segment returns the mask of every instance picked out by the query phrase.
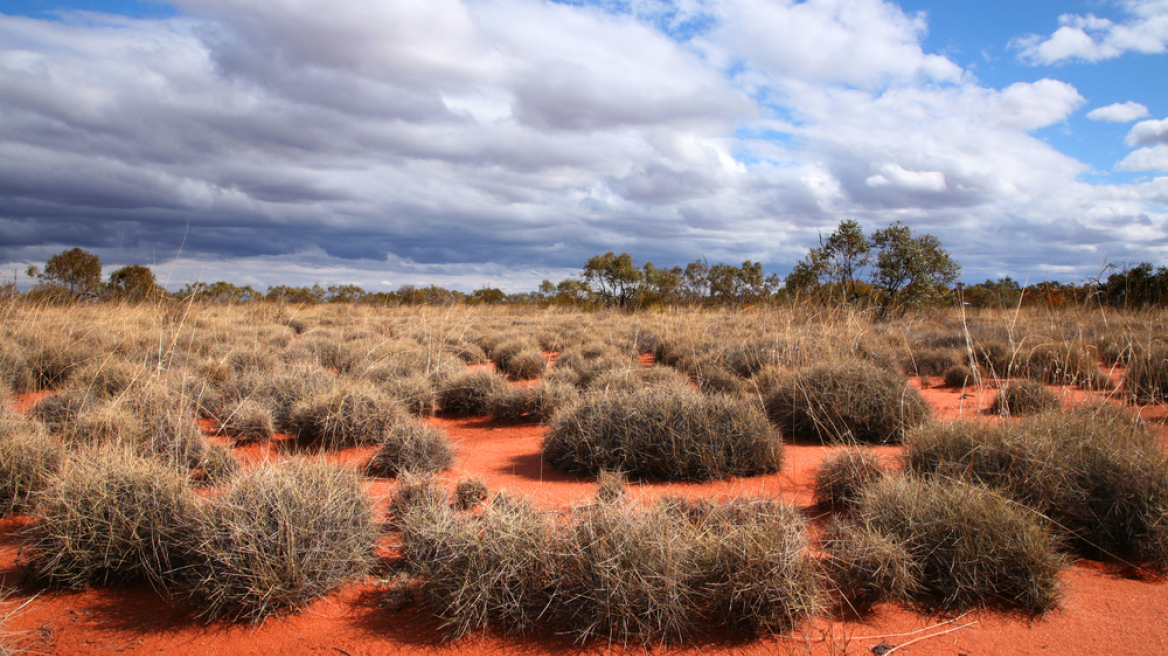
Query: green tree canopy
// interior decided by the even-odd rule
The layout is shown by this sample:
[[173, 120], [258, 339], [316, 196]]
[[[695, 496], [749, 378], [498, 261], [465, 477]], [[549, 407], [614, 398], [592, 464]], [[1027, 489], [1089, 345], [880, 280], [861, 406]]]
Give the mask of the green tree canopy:
[[165, 290], [157, 284], [154, 273], [147, 266], [132, 264], [118, 269], [111, 273], [109, 279], [109, 290], [114, 297], [123, 300], [138, 302], [158, 298], [162, 296]]
[[30, 266], [29, 273], [35, 275], [41, 282], [66, 288], [74, 295], [97, 290], [101, 284], [101, 264], [98, 256], [80, 248], [74, 248], [54, 255], [47, 260], [43, 273]]

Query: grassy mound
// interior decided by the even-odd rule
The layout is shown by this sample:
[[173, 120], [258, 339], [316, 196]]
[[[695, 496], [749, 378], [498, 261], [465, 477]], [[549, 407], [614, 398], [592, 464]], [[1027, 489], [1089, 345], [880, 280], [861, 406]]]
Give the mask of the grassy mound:
[[906, 431], [924, 422], [931, 413], [920, 392], [910, 386], [904, 377], [862, 361], [851, 360], [829, 363], [798, 371], [776, 380], [773, 388], [765, 397], [766, 414], [779, 429], [795, 438], [831, 442], [899, 443]]
[[1035, 414], [1061, 407], [1061, 401], [1055, 393], [1049, 390], [1040, 382], [1029, 380], [1009, 382], [1001, 388], [991, 407], [992, 412], [1003, 415], [1022, 415]]
[[192, 584], [193, 597], [209, 618], [256, 620], [277, 612], [293, 609], [330, 592], [341, 584], [365, 574], [370, 567], [378, 533], [373, 522], [371, 504], [356, 475], [326, 463], [293, 461], [281, 464], [263, 466], [237, 478], [223, 496], [216, 499], [200, 519]]
[[766, 501], [743, 501], [713, 506], [698, 520], [661, 506], [644, 510], [618, 502], [603, 502], [580, 508], [556, 523], [525, 499], [499, 493], [480, 514], [457, 513], [436, 497], [423, 497], [399, 517], [406, 557], [420, 583], [420, 592], [427, 606], [442, 620], [451, 638], [492, 627], [511, 633], [543, 628], [585, 640], [597, 639], [620, 642], [666, 642], [691, 637], [710, 624], [734, 627], [752, 632], [780, 632], [790, 630], [819, 607], [819, 580], [807, 550], [803, 520], [793, 508]]
[[406, 412], [397, 401], [384, 394], [370, 384], [356, 381], [347, 381], [338, 385], [330, 392], [320, 397], [305, 400], [292, 411], [288, 426], [300, 439], [315, 442], [326, 448], [342, 448], [381, 443], [392, 430], [406, 420]]
[[816, 476], [814, 486], [814, 498], [816, 503], [840, 506], [850, 506], [854, 504], [863, 490], [883, 478], [886, 472], [880, 458], [872, 453], [854, 448], [843, 451], [824, 461]]
[[16, 418], [0, 417], [0, 517], [30, 511], [34, 495], [45, 487], [53, 475], [59, 470], [65, 454], [63, 446], [44, 431], [37, 423]]
[[60, 472], [38, 496], [34, 512], [37, 518], [29, 545], [31, 570], [35, 576], [70, 587], [146, 578], [156, 585], [169, 581], [173, 572], [186, 563], [188, 545], [192, 544], [196, 504], [194, 495], [185, 478], [171, 467], [156, 460], [139, 457], [122, 448], [113, 447], [99, 450], [84, 450], [67, 459]]
[[454, 452], [449, 443], [445, 432], [421, 421], [407, 418], [385, 433], [383, 440], [367, 466], [367, 470], [371, 475], [390, 477], [405, 471], [420, 473], [433, 473], [447, 469], [454, 463]]
[[438, 388], [438, 404], [442, 412], [458, 415], [479, 416], [490, 414], [493, 400], [506, 392], [508, 388], [506, 379], [499, 373], [487, 370], [465, 372], [451, 377], [441, 382]]
[[[1014, 607], [1031, 612], [1044, 612], [1057, 606], [1061, 591], [1058, 574], [1064, 563], [1048, 525], [1038, 515], [984, 488], [957, 482], [891, 476], [863, 493], [857, 507], [858, 527], [851, 535], [870, 539], [870, 532], [891, 540], [890, 562], [896, 562], [895, 549], [903, 549], [913, 560], [908, 570], [920, 573], [907, 589], [913, 589], [912, 597], [923, 606], [948, 611], [991, 605]], [[899, 589], [902, 565], [893, 564], [896, 583], [891, 589]], [[846, 561], [850, 547], [835, 551], [835, 557]], [[871, 547], [858, 549], [859, 553], [871, 553]], [[872, 570], [871, 564], [859, 569]]]
[[1125, 408], [1106, 405], [1037, 414], [1018, 424], [997, 427], [965, 422], [925, 427], [909, 436], [907, 466], [913, 471], [929, 476], [964, 479], [994, 487], [1010, 498], [1050, 518], [1069, 543], [1081, 553], [1093, 557], [1134, 559], [1162, 566], [1168, 565], [1168, 461], [1154, 438]]
[[1131, 358], [1129, 365], [1124, 374], [1124, 390], [1140, 402], [1145, 403], [1159, 403], [1168, 400], [1168, 348], [1160, 347], [1139, 354]]
[[704, 480], [777, 472], [781, 463], [782, 444], [774, 430], [756, 407], [743, 400], [725, 396], [707, 396], [666, 388], [645, 388], [630, 392], [620, 391], [590, 394], [555, 417], [544, 441], [543, 453], [550, 463], [565, 472], [595, 474], [602, 470], [620, 470], [633, 477], [667, 480]]

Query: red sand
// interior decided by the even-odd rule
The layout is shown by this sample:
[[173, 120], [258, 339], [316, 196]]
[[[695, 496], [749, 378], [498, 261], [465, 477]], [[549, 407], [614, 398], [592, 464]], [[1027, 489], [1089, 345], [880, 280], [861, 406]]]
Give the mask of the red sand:
[[[166, 600], [146, 585], [67, 592], [41, 592], [4, 625], [15, 644], [36, 654], [210, 652], [233, 654], [400, 654], [419, 652], [470, 655], [643, 652], [643, 648], [603, 645], [580, 646], [559, 638], [481, 636], [443, 644], [431, 616], [415, 605], [397, 613], [381, 605], [381, 592], [374, 580], [350, 586], [290, 616], [270, 619], [260, 625], [204, 624], [182, 602]], [[897, 653], [914, 655], [1069, 654], [1168, 654], [1168, 585], [1113, 565], [1081, 560], [1064, 570], [1065, 595], [1061, 608], [1041, 618], [1029, 618], [981, 610], [955, 618], [926, 617], [896, 605], [883, 605], [861, 620], [822, 617], [795, 634], [748, 642], [725, 636], [686, 645], [648, 651], [756, 656], [774, 654], [871, 654], [898, 645]], [[545, 426], [502, 425], [486, 419], [435, 418], [431, 421], [447, 430], [460, 449], [456, 466], [443, 477], [450, 481], [472, 475], [483, 477], [491, 489], [524, 492], [552, 509], [586, 501], [595, 491], [590, 479], [565, 475], [545, 465], [539, 450]], [[706, 484], [634, 484], [632, 494], [648, 499], [667, 494], [694, 496], [773, 495], [793, 502], [812, 517], [810, 483], [819, 464], [835, 447], [787, 444], [783, 471], [776, 475]], [[985, 411], [993, 400], [994, 389], [978, 388], [956, 391], [914, 380], [941, 418], [976, 417], [995, 422]], [[18, 530], [27, 524], [27, 518], [0, 520], [0, 577], [10, 583], [18, 579]], [[297, 451], [288, 439], [277, 439], [267, 446], [247, 446], [236, 450], [245, 462], [286, 457]], [[372, 450], [366, 447], [327, 455], [331, 459], [360, 467]], [[1165, 442], [1165, 407], [1138, 409]], [[369, 492], [382, 503], [390, 488], [389, 480], [369, 483]], [[1066, 400], [1072, 403], [1099, 396], [1064, 388]], [[30, 601], [30, 593], [19, 591], [8, 600], [11, 609]], [[900, 451], [894, 446], [877, 449], [890, 457]]]

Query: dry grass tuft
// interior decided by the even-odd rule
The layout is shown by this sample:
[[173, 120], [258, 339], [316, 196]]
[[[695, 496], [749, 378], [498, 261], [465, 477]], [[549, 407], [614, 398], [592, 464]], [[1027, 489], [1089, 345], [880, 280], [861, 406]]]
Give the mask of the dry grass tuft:
[[505, 393], [508, 388], [506, 379], [499, 373], [487, 370], [479, 370], [466, 372], [449, 378], [441, 382], [438, 389], [438, 403], [442, 412], [458, 415], [483, 416], [491, 413], [492, 401]]
[[1168, 461], [1153, 435], [1125, 408], [1103, 405], [1048, 412], [1027, 418], [1022, 423], [997, 427], [965, 422], [924, 427], [910, 435], [907, 465], [911, 470], [930, 477], [960, 478], [997, 488], [1009, 498], [1049, 517], [1069, 544], [1087, 556], [1109, 558], [1129, 558], [1168, 567], [1168, 551], [1164, 550], [1163, 532], [1168, 523]]
[[874, 454], [857, 448], [849, 448], [825, 460], [817, 473], [814, 485], [814, 498], [816, 503], [847, 507], [853, 506], [863, 490], [882, 479], [887, 474], [886, 469], [880, 458]]
[[[914, 600], [926, 607], [946, 611], [998, 604], [1040, 614], [1056, 607], [1062, 593], [1058, 573], [1066, 562], [1058, 551], [1058, 543], [1044, 518], [985, 488], [946, 480], [928, 480], [909, 477], [889, 477], [864, 493], [857, 506], [858, 528], [843, 536], [870, 541], [869, 532], [889, 538], [893, 547], [876, 545], [876, 549], [886, 549], [891, 561], [897, 561], [896, 548], [907, 551], [917, 572]], [[861, 555], [871, 552], [871, 546], [853, 545], [842, 549], [837, 545], [836, 557], [842, 559], [852, 550]], [[891, 572], [898, 582], [905, 565], [897, 562]], [[870, 563], [859, 569], [872, 570]]]
[[289, 428], [299, 439], [315, 443], [326, 449], [338, 449], [356, 446], [380, 444], [393, 430], [407, 420], [406, 412], [397, 401], [382, 393], [370, 383], [345, 379], [323, 396], [302, 401], [292, 412], [289, 421]]
[[556, 415], [544, 440], [543, 453], [551, 464], [567, 472], [594, 474], [606, 469], [625, 471], [629, 476], [666, 480], [706, 480], [737, 476], [750, 476], [777, 471], [781, 465], [782, 443], [757, 407], [744, 400], [725, 396], [707, 396], [665, 388], [645, 388], [631, 392], [593, 393]]
[[479, 506], [488, 498], [488, 490], [485, 481], [477, 476], [472, 478], [460, 480], [456, 485], [455, 492], [455, 507], [463, 511], [467, 511]]
[[829, 363], [796, 372], [781, 378], [764, 398], [768, 417], [781, 430], [797, 439], [844, 443], [862, 442], [875, 443], [899, 443], [906, 431], [924, 422], [930, 414], [929, 407], [917, 389], [910, 387], [905, 377], [867, 363], [853, 360]]
[[1159, 347], [1132, 357], [1128, 367], [1125, 372], [1123, 385], [1125, 391], [1141, 403], [1160, 403], [1168, 400], [1168, 348]]
[[237, 478], [223, 495], [215, 499], [199, 521], [195, 563], [190, 572], [193, 598], [204, 608], [205, 617], [257, 621], [271, 614], [297, 608], [368, 572], [379, 534], [373, 522], [371, 502], [363, 490], [357, 475], [326, 463], [296, 460], [286, 463], [264, 465]]
[[59, 470], [66, 452], [59, 441], [49, 436], [37, 423], [18, 418], [0, 417], [0, 515], [5, 517], [15, 513], [23, 513], [30, 510], [35, 495], [44, 488]]
[[946, 369], [943, 376], [944, 383], [946, 387], [955, 388], [962, 388], [976, 384], [977, 380], [976, 372], [968, 366], [963, 364], [957, 364]]
[[449, 468], [454, 463], [454, 451], [450, 445], [445, 432], [417, 419], [404, 418], [397, 425], [387, 430], [379, 447], [372, 457], [367, 467], [367, 472], [375, 476], [391, 477], [405, 471], [421, 474], [435, 473]]
[[140, 457], [121, 447], [79, 451], [65, 461], [61, 471], [36, 498], [34, 513], [37, 517], [28, 545], [32, 575], [64, 586], [75, 587], [144, 578], [159, 586], [171, 581], [172, 574], [187, 561], [196, 511], [195, 495], [182, 475], [157, 460]]
[[994, 412], [1001, 415], [1012, 415], [1017, 416], [1035, 414], [1061, 407], [1061, 401], [1055, 393], [1049, 390], [1040, 382], [1029, 380], [1008, 382], [1001, 388], [990, 409]]
[[836, 520], [828, 525], [824, 542], [828, 555], [826, 562], [828, 575], [841, 602], [853, 612], [863, 614], [869, 612], [875, 604], [886, 601], [909, 601], [918, 590], [922, 564], [916, 560], [902, 541], [868, 526], [849, 521]]

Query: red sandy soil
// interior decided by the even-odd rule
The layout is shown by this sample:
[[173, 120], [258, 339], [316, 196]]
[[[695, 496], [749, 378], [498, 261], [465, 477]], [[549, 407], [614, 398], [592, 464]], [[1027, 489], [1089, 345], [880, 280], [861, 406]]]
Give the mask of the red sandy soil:
[[[351, 585], [291, 615], [268, 620], [260, 625], [205, 624], [180, 600], [169, 600], [145, 585], [66, 592], [18, 590], [8, 601], [10, 609], [25, 604], [5, 625], [11, 643], [36, 654], [112, 653], [337, 654], [343, 655], [424, 653], [474, 656], [659, 652], [756, 656], [775, 654], [855, 655], [890, 652], [910, 655], [1083, 654], [1168, 654], [1168, 583], [1116, 565], [1080, 560], [1064, 570], [1065, 596], [1059, 609], [1039, 618], [1024, 617], [992, 611], [975, 611], [955, 618], [925, 616], [896, 605], [883, 605], [864, 618], [824, 617], [791, 635], [748, 641], [724, 634], [681, 646], [643, 648], [604, 644], [581, 646], [559, 637], [506, 637], [489, 634], [444, 644], [433, 619], [415, 604], [397, 613], [382, 605], [383, 593], [376, 580]], [[459, 445], [457, 465], [442, 477], [451, 482], [474, 474], [483, 478], [491, 489], [523, 492], [553, 510], [585, 502], [594, 494], [594, 481], [557, 472], [542, 461], [540, 447], [545, 425], [505, 425], [481, 418], [433, 418]], [[705, 484], [633, 484], [632, 494], [648, 500], [665, 494], [713, 497], [772, 495], [797, 504], [810, 519], [820, 512], [811, 504], [810, 484], [820, 463], [837, 448], [788, 443], [781, 474]], [[987, 412], [995, 393], [991, 386], [954, 390], [937, 386], [939, 381], [914, 381], [940, 417], [1000, 421]], [[0, 520], [0, 577], [10, 583], [18, 580], [19, 530], [28, 524], [28, 518]], [[294, 455], [298, 449], [286, 438], [278, 438], [268, 445], [240, 447], [237, 452], [245, 463]], [[366, 447], [323, 456], [358, 468], [373, 450]], [[1137, 409], [1165, 441], [1165, 407]], [[368, 489], [383, 510], [392, 481], [374, 481]], [[1068, 404], [1101, 395], [1061, 388]], [[896, 446], [875, 449], [892, 460], [900, 452]]]

